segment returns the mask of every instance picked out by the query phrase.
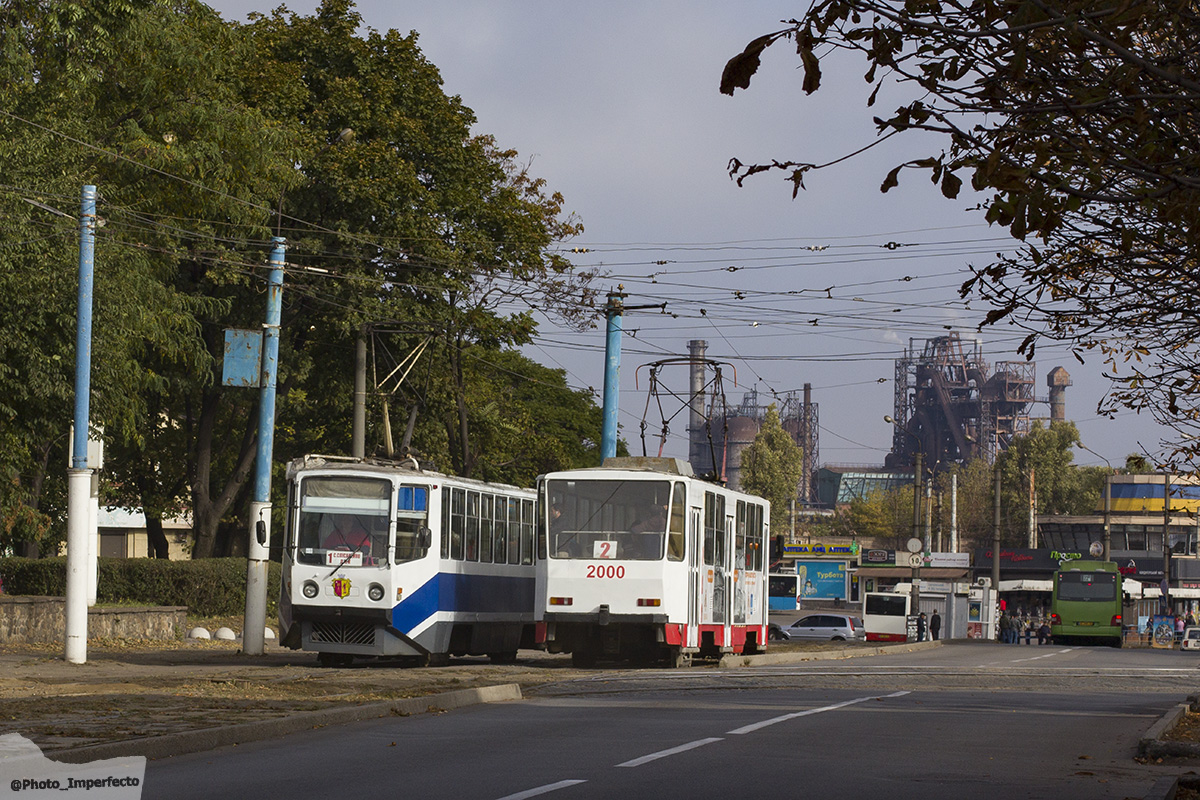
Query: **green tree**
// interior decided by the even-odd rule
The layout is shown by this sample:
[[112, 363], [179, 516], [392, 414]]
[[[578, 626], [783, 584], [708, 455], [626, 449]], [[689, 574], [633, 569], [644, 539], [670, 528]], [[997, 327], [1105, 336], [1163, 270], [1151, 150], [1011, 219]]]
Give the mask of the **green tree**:
[[[882, 179], [883, 192], [895, 186], [905, 168], [925, 172], [948, 198], [957, 198], [965, 181], [981, 194], [987, 221], [1004, 226], [1022, 245], [1016, 255], [979, 268], [961, 290], [993, 305], [983, 324], [1009, 323], [1028, 332], [1020, 350], [1032, 357], [1040, 336], [1072, 343], [1076, 355], [1097, 352], [1118, 385], [1101, 405], [1106, 412], [1122, 406], [1145, 412], [1182, 432], [1172, 459], [1200, 457], [1200, 421], [1200, 327], [1194, 314], [1200, 292], [1193, 278], [1200, 231], [1200, 129], [1193, 110], [1200, 95], [1200, 33], [1193, 3], [1176, 0], [1136, 2], [1010, 0], [895, 2], [888, 0], [819, 0], [785, 27], [754, 40], [727, 64], [720, 85], [724, 93], [748, 87], [765, 48], [783, 39], [795, 42], [803, 69], [803, 90], [809, 94], [821, 88], [825, 71], [844, 65], [841, 57], [851, 53], [865, 59], [866, 103], [871, 107], [879, 96], [902, 97], [898, 108], [875, 119], [877, 143], [896, 136], [915, 137], [929, 155], [900, 163]], [[841, 157], [824, 164], [785, 159], [749, 164], [733, 159], [730, 173], [739, 180], [764, 171], [783, 170], [797, 193], [810, 173], [845, 161]]]
[[790, 504], [796, 497], [798, 485], [803, 476], [803, 462], [801, 449], [783, 428], [776, 406], [772, 403], [768, 408], [759, 431], [751, 445], [743, 451], [741, 465], [741, 490], [765, 498], [771, 503], [771, 525], [774, 530], [783, 531], [789, 528]]
[[[7, 455], [9, 480], [1, 502], [10, 534], [19, 539], [22, 520], [36, 522], [35, 534], [61, 536], [63, 510], [48, 482], [61, 484], [62, 472], [47, 466], [65, 463], [66, 427], [73, 399], [76, 227], [48, 209], [58, 208], [73, 216], [81, 185], [91, 182], [100, 188], [99, 214], [106, 222], [96, 236], [91, 415], [110, 439], [137, 439], [146, 424], [157, 425], [156, 398], [170, 391], [169, 367], [202, 364], [206, 357], [197, 337], [196, 315], [217, 306], [210, 298], [192, 298], [176, 289], [180, 253], [197, 242], [184, 240], [167, 220], [181, 215], [238, 222], [246, 217], [245, 208], [232, 201], [262, 172], [264, 144], [270, 144], [272, 126], [253, 110], [237, 104], [223, 81], [221, 22], [211, 10], [194, 2], [14, 3], [5, 5], [3, 85], [0, 89], [0, 173], [8, 190], [0, 201], [6, 247], [0, 257], [0, 278], [17, 313], [3, 316], [2, 392], [7, 400], [8, 435], [18, 446]], [[186, 183], [166, 178], [167, 171], [217, 189], [198, 198]], [[21, 504], [35, 512], [12, 516], [10, 511]]]
[[[224, 329], [261, 327], [267, 238], [278, 232], [290, 239], [281, 338], [275, 470], [299, 453], [348, 451], [354, 339], [368, 322], [394, 321], [435, 333], [440, 349], [428, 375], [431, 404], [449, 402], [455, 421], [427, 439], [433, 456], [465, 475], [491, 465], [474, 438], [533, 427], [471, 386], [465, 352], [499, 353], [533, 335], [533, 309], [587, 324], [590, 275], [575, 272], [554, 244], [581, 229], [557, 196], [489, 138], [470, 134], [474, 117], [459, 99], [442, 93], [440, 77], [409, 35], [358, 33], [361, 20], [348, 2], [328, 0], [309, 18], [280, 11], [241, 27], [192, 0], [120, 0], [54, 4], [32, 0], [0, 6], [5, 60], [0, 69], [0, 220], [0, 285], [17, 315], [0, 318], [0, 506], [6, 542], [62, 530], [61, 492], [46, 484], [62, 473], [47, 465], [64, 463], [74, 358], [74, 225], [46, 208], [70, 208], [84, 182], [99, 185], [105, 224], [97, 245], [96, 331], [92, 410], [110, 442], [111, 501], [142, 505], [152, 518], [190, 507], [199, 557], [230, 551], [221, 531], [237, 533], [255, 449], [258, 393], [220, 385]], [[553, 401], [573, 408], [580, 398], [560, 396]], [[576, 457], [563, 437], [558, 440], [564, 458]], [[282, 507], [282, 480], [274, 481], [277, 507]]]

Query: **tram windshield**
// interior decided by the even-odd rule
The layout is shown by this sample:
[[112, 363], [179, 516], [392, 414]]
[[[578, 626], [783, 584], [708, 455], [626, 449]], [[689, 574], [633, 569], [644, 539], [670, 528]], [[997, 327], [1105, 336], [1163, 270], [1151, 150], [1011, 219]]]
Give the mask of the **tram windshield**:
[[296, 560], [301, 563], [336, 567], [365, 567], [382, 568], [388, 565], [388, 531], [392, 484], [383, 478], [339, 477], [310, 477], [301, 481]]
[[683, 484], [676, 484], [672, 503], [672, 481], [601, 480], [551, 480], [547, 481], [549, 556], [558, 559], [581, 559], [659, 560], [664, 557], [664, 546], [673, 561], [683, 557]]

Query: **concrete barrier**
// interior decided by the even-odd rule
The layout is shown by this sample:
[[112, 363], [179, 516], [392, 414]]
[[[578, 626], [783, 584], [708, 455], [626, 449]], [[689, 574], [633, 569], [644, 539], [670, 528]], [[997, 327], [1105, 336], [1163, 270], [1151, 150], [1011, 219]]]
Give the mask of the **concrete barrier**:
[[[171, 640], [182, 636], [186, 622], [186, 607], [150, 607], [96, 607], [88, 610], [88, 638], [113, 638]], [[62, 642], [65, 628], [65, 599], [60, 597], [18, 596], [0, 595], [0, 644], [17, 643], [49, 643]]]

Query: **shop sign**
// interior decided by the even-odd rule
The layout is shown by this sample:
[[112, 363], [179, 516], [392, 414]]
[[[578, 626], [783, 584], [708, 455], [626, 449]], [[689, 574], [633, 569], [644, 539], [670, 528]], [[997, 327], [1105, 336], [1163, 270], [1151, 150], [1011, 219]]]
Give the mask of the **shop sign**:
[[799, 544], [784, 544], [783, 555], [792, 557], [801, 556], [820, 556], [825, 555], [846, 557], [855, 555], [855, 549], [850, 545]]

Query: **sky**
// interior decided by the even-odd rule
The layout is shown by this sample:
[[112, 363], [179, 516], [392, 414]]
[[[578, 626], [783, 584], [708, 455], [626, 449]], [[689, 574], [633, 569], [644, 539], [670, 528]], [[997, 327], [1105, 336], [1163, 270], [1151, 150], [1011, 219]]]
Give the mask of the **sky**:
[[[969, 348], [979, 341], [986, 362], [1025, 360], [1014, 350], [1025, 334], [1012, 328], [976, 331], [988, 307], [958, 299], [971, 264], [982, 266], [1014, 246], [1004, 230], [987, 227], [970, 196], [947, 201], [923, 174], [902, 174], [900, 187], [882, 195], [878, 187], [891, 166], [934, 151], [930, 142], [888, 142], [836, 167], [810, 173], [796, 199], [782, 173], [762, 173], [739, 186], [728, 176], [729, 159], [832, 161], [875, 141], [872, 116], [897, 105], [886, 93], [868, 110], [864, 63], [844, 60], [814, 96], [803, 95], [798, 57], [787, 41], [769, 48], [749, 90], [726, 96], [717, 91], [723, 65], [749, 42], [804, 11], [805, 3], [764, 0], [734, 4], [712, 0], [567, 3], [544, 0], [441, 0], [437, 3], [363, 0], [356, 5], [366, 27], [418, 32], [421, 51], [441, 72], [445, 92], [459, 96], [477, 117], [475, 132], [491, 134], [558, 193], [585, 228], [579, 237], [563, 244], [576, 265], [603, 270], [602, 292], [624, 287], [627, 307], [666, 303], [666, 310], [631, 310], [624, 315], [619, 424], [633, 454], [657, 454], [664, 415], [671, 429], [662, 454], [687, 458], [687, 416], [676, 396], [648, 394], [649, 363], [686, 354], [689, 340], [705, 340], [708, 358], [721, 362], [725, 396], [734, 406], [752, 389], [763, 405], [811, 383], [820, 423], [818, 463], [881, 465], [892, 441], [894, 362], [911, 342], [920, 351], [927, 339], [956, 331]], [[1109, 384], [1095, 358], [1082, 365], [1064, 348], [1045, 342], [1037, 350], [1035, 396], [1046, 399], [1048, 371], [1061, 365], [1073, 376], [1066, 407], [1088, 450], [1076, 451], [1076, 464], [1121, 466], [1129, 452], [1159, 454], [1166, 431], [1147, 416], [1126, 412], [1108, 420], [1095, 411]], [[545, 320], [527, 356], [564, 371], [573, 387], [603, 389], [603, 319], [594, 330], [577, 333]], [[230, 21], [276, 8], [276, 0], [220, 0], [208, 3]], [[687, 366], [668, 366], [659, 372], [664, 389], [687, 395]], [[292, 0], [287, 9], [310, 15], [317, 0]], [[1030, 416], [1047, 418], [1049, 406], [1035, 403]]]

